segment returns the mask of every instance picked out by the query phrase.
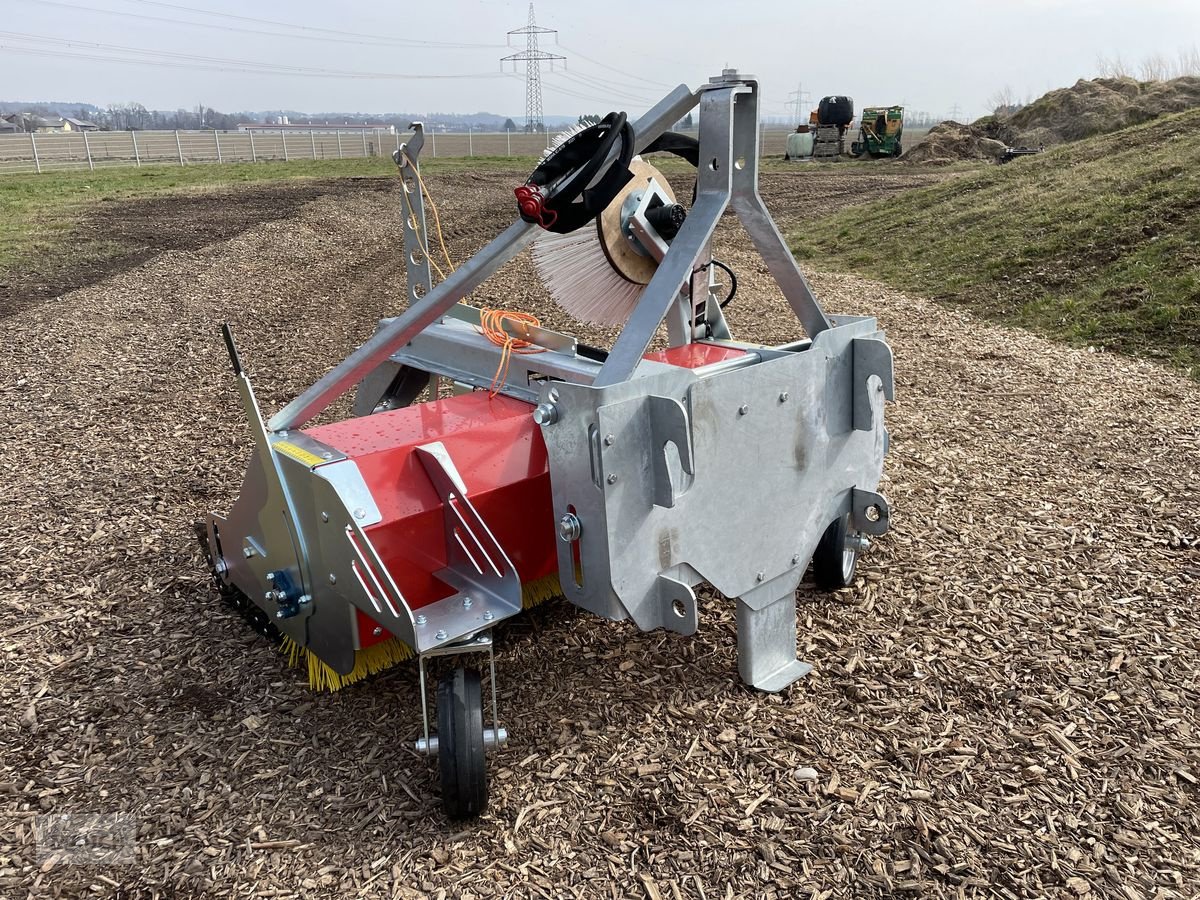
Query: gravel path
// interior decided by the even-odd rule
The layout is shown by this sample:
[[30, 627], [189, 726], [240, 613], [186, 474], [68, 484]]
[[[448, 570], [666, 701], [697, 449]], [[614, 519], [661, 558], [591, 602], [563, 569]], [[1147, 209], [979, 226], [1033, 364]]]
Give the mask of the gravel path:
[[[1149, 364], [1068, 349], [854, 277], [815, 274], [812, 282], [833, 312], [875, 312], [896, 348], [898, 402], [889, 409], [892, 444], [884, 487], [893, 508], [893, 529], [861, 563], [856, 587], [832, 596], [801, 588], [801, 654], [816, 671], [781, 697], [755, 694], [737, 681], [731, 601], [709, 597], [696, 638], [639, 632], [552, 604], [501, 630], [498, 663], [510, 746], [492, 760], [493, 805], [478, 824], [450, 826], [439, 817], [434, 769], [410, 749], [419, 721], [414, 668], [404, 666], [337, 695], [313, 695], [272, 648], [221, 607], [209, 587], [190, 527], [210, 508], [226, 510], [239, 487], [249, 444], [216, 325], [231, 320], [266, 408], [277, 408], [369, 333], [396, 293], [398, 218], [389, 197], [365, 185], [202, 248], [165, 253], [91, 286], [24, 308], [4, 320], [0, 439], [5, 515], [0, 520], [0, 896], [543, 897], [768, 898], [861, 896], [1188, 897], [1200, 895], [1200, 718], [1197, 713], [1200, 634], [1193, 611], [1200, 588], [1200, 425], [1194, 383]], [[124, 814], [137, 828], [131, 866], [77, 866], [38, 857], [33, 827], [57, 813]], [[431, 178], [455, 256], [462, 259], [509, 221], [508, 176], [492, 174]], [[719, 243], [743, 283], [729, 316], [738, 335], [777, 342], [799, 328], [732, 226]], [[764, 177], [763, 194], [784, 221], [898, 185], [792, 174]], [[480, 303], [526, 308], [561, 326], [522, 256], [473, 299]]]

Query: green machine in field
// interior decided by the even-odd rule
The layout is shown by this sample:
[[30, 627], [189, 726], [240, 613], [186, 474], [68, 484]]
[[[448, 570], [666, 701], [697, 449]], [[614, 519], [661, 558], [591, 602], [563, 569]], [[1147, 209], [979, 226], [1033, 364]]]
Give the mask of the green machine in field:
[[851, 154], [856, 157], [867, 155], [873, 158], [888, 157], [899, 157], [902, 151], [903, 107], [899, 106], [889, 107], [867, 107], [863, 109], [859, 137], [851, 145]]

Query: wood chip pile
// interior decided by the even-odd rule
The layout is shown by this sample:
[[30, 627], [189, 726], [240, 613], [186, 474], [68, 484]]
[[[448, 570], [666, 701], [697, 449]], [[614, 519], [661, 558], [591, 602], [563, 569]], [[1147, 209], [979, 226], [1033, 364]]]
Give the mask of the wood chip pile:
[[[190, 528], [209, 509], [226, 510], [239, 488], [250, 444], [216, 325], [231, 321], [266, 408], [276, 409], [367, 335], [402, 293], [397, 208], [390, 196], [368, 191], [312, 201], [295, 213], [196, 250], [168, 252], [101, 282], [17, 311], [4, 322], [0, 452], [0, 666], [0, 896], [129, 897], [747, 897], [1191, 897], [1200, 894], [1199, 594], [1200, 590], [1200, 423], [1195, 384], [1156, 366], [1056, 345], [857, 278], [818, 274], [813, 283], [833, 312], [878, 314], [896, 351], [898, 402], [889, 409], [892, 443], [885, 484], [894, 526], [860, 564], [857, 587], [833, 596], [801, 589], [801, 655], [816, 671], [781, 697], [753, 693], [737, 680], [732, 602], [709, 595], [696, 638], [642, 633], [554, 604], [500, 630], [498, 664], [509, 747], [492, 759], [492, 807], [478, 824], [448, 826], [439, 815], [435, 768], [410, 748], [420, 723], [414, 667], [402, 667], [336, 695], [313, 695], [273, 648], [217, 603]], [[457, 262], [511, 221], [511, 188], [522, 172], [431, 177]], [[729, 316], [737, 334], [768, 341], [791, 339], [799, 329], [739, 230], [724, 228], [718, 250], [742, 282]], [[123, 815], [134, 823], [129, 865], [81, 865], [46, 850], [45, 825], [61, 814]], [[785, 223], [837, 197], [878, 193], [877, 175], [764, 176], [763, 195]], [[472, 298], [477, 303], [532, 310], [553, 326], [571, 326], [546, 300], [523, 256]]]

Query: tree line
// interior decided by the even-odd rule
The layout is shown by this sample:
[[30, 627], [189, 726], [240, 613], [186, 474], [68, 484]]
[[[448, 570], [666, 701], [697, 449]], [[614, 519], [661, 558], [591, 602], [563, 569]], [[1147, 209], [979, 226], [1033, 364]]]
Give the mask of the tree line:
[[13, 114], [17, 116], [16, 124], [26, 132], [35, 132], [43, 120], [56, 120], [63, 115], [94, 124], [105, 130], [119, 131], [138, 130], [235, 130], [245, 118], [236, 114], [229, 114], [201, 105], [191, 110], [180, 108], [173, 111], [151, 110], [139, 103], [113, 104], [104, 109], [84, 108], [65, 110], [62, 105], [24, 104], [17, 108], [10, 104], [8, 109], [1, 111], [6, 115]]
[[124, 104], [111, 105], [93, 117], [92, 121], [103, 128], [110, 130], [197, 130], [202, 129], [225, 130], [235, 130], [243, 120], [242, 116], [226, 113], [201, 105], [191, 110], [180, 108], [173, 111], [150, 110], [140, 103], [131, 102]]

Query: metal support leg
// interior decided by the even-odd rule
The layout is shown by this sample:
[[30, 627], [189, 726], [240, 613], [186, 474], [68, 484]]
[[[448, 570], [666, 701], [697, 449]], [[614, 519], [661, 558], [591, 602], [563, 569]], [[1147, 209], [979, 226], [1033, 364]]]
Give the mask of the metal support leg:
[[486, 652], [488, 656], [488, 673], [490, 677], [492, 721], [491, 727], [485, 727], [483, 734], [484, 746], [489, 750], [504, 746], [508, 739], [507, 729], [499, 725], [498, 714], [498, 701], [493, 642], [489, 633], [480, 633], [463, 642], [441, 647], [419, 655], [418, 661], [423, 727], [423, 736], [415, 742], [415, 750], [422, 755], [437, 756], [439, 748], [438, 734], [431, 734], [425, 661], [428, 656], [453, 656]]
[[[813, 667], [796, 659], [797, 626], [795, 589], [797, 580], [787, 577], [762, 587], [775, 587], [776, 592], [786, 581], [790, 586], [784, 595], [763, 605], [758, 604], [764, 597], [747, 595], [737, 601], [736, 624], [737, 629], [739, 674], [744, 681], [757, 689], [772, 693], [779, 692], [811, 671]], [[757, 588], [750, 594], [756, 594], [763, 588]]]

